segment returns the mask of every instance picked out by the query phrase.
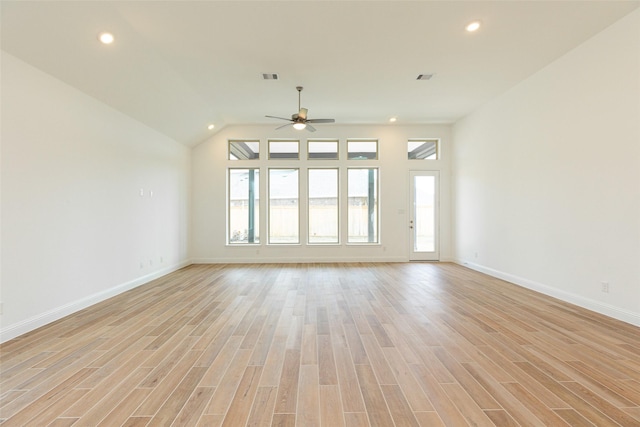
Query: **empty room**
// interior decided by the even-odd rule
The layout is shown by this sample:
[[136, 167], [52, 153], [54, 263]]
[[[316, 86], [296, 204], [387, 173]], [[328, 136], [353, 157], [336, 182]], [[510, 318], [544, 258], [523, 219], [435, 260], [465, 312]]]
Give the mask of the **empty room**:
[[7, 426], [640, 426], [640, 1], [0, 1], [0, 424]]

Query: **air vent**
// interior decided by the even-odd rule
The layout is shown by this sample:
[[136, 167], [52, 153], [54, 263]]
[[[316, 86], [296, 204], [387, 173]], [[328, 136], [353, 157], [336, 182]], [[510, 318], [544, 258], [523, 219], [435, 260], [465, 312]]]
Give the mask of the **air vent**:
[[429, 80], [435, 75], [433, 74], [420, 74], [417, 76], [417, 80]]
[[264, 80], [278, 80], [279, 78], [278, 74], [274, 73], [263, 73], [262, 76]]

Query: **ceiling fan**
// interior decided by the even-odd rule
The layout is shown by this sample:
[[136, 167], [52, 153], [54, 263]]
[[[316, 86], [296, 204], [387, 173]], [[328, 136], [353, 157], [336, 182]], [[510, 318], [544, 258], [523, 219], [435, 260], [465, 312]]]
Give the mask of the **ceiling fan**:
[[293, 126], [294, 129], [299, 130], [306, 129], [312, 132], [317, 131], [314, 127], [309, 124], [314, 123], [334, 123], [336, 119], [308, 119], [307, 116], [308, 108], [300, 108], [300, 102], [301, 92], [304, 88], [301, 86], [297, 86], [296, 88], [298, 92], [298, 113], [292, 115], [291, 119], [267, 115], [265, 116], [269, 118], [274, 118], [284, 120], [291, 122], [276, 128], [276, 130], [283, 128], [287, 126]]

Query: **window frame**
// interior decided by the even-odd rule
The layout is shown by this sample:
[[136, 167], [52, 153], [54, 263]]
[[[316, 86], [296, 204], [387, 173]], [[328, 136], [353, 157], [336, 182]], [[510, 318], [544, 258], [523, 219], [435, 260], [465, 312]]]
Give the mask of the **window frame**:
[[[346, 157], [348, 161], [372, 161], [379, 160], [379, 140], [375, 138], [350, 138], [346, 140]], [[368, 142], [375, 143], [375, 157], [369, 158], [370, 157], [358, 158], [353, 158], [350, 156], [349, 145], [351, 143], [365, 143]]]
[[[276, 160], [285, 161], [296, 161], [300, 160], [300, 151], [301, 145], [299, 139], [267, 139], [267, 158], [272, 161]], [[297, 147], [297, 157], [293, 158], [294, 157], [272, 157], [271, 148], [271, 143], [295, 143]]]
[[[407, 140], [407, 159], [411, 161], [422, 161], [426, 160], [431, 161], [435, 161], [440, 160], [440, 138], [411, 138]], [[408, 145], [413, 142], [413, 143], [420, 142], [424, 143], [429, 142], [434, 142], [435, 148], [435, 158], [427, 158], [429, 157], [421, 158], [411, 158], [410, 155], [411, 151], [408, 150]]]
[[[229, 139], [227, 145], [227, 160], [235, 162], [238, 161], [260, 161], [260, 148], [261, 144], [259, 139]], [[253, 158], [249, 158], [243, 159], [239, 158], [231, 159], [232, 154], [232, 150], [231, 148], [234, 143], [257, 143], [258, 147], [257, 156]]]
[[[262, 244], [260, 237], [260, 199], [260, 167], [227, 167], [227, 207], [226, 205], [227, 222], [226, 239], [227, 245], [234, 246], [258, 246]], [[255, 230], [258, 229], [258, 241], [250, 242], [251, 241], [243, 242], [233, 242], [231, 236], [232, 229], [231, 224], [231, 199], [232, 196], [231, 191], [231, 173], [235, 170], [251, 170], [258, 172], [258, 185], [256, 189], [254, 186], [254, 194], [258, 194], [253, 203], [254, 209], [257, 205], [257, 218], [254, 217], [253, 223], [254, 239], [255, 241]], [[248, 206], [248, 214], [250, 219], [251, 213], [251, 208]], [[248, 234], [251, 232], [248, 224]], [[249, 206], [252, 205], [248, 201]]]
[[[284, 246], [301, 245], [301, 207], [300, 198], [301, 187], [300, 183], [301, 169], [300, 167], [279, 167], [275, 166], [267, 168], [267, 175], [268, 177], [266, 194], [267, 198], [266, 200], [267, 204], [267, 237], [266, 244], [270, 246]], [[272, 228], [272, 214], [271, 209], [272, 205], [271, 200], [271, 185], [272, 181], [271, 174], [272, 170], [294, 170], [297, 174], [297, 242], [272, 242], [271, 236]]]
[[[307, 190], [306, 194], [307, 204], [306, 216], [307, 228], [307, 245], [312, 246], [322, 246], [341, 245], [341, 205], [342, 207], [341, 198], [340, 184], [341, 166], [335, 166], [333, 167], [307, 167]], [[336, 174], [336, 210], [335, 214], [336, 228], [336, 241], [328, 242], [311, 242], [311, 208], [310, 185], [311, 181], [310, 176], [312, 170], [333, 170]]]
[[[347, 202], [346, 216], [347, 220], [346, 231], [346, 245], [366, 245], [368, 246], [381, 244], [380, 227], [380, 168], [377, 166], [363, 166], [359, 167], [355, 166], [353, 167], [347, 167], [346, 170], [347, 181], [346, 186], [346, 198]], [[350, 226], [351, 222], [350, 217], [350, 205], [349, 200], [350, 196], [349, 187], [350, 180], [349, 175], [350, 170], [376, 170], [375, 189], [375, 222], [372, 223], [375, 225], [375, 241], [357, 242], [359, 241], [350, 241]], [[368, 221], [367, 225], [369, 228], [370, 224]], [[367, 189], [368, 193], [369, 195], [369, 189]]]
[[[306, 143], [307, 153], [307, 160], [312, 161], [340, 161], [340, 143], [339, 139], [307, 139], [307, 145]], [[312, 158], [311, 156], [310, 143], [320, 143], [320, 144], [324, 143], [326, 144], [331, 143], [335, 143], [336, 149], [335, 154], [335, 158]]]

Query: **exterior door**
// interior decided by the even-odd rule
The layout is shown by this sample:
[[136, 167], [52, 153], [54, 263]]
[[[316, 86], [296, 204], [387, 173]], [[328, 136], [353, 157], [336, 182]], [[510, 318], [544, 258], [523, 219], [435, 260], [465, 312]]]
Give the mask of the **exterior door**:
[[410, 171], [410, 184], [411, 202], [409, 223], [410, 233], [410, 260], [415, 261], [430, 261], [439, 260], [439, 171]]

